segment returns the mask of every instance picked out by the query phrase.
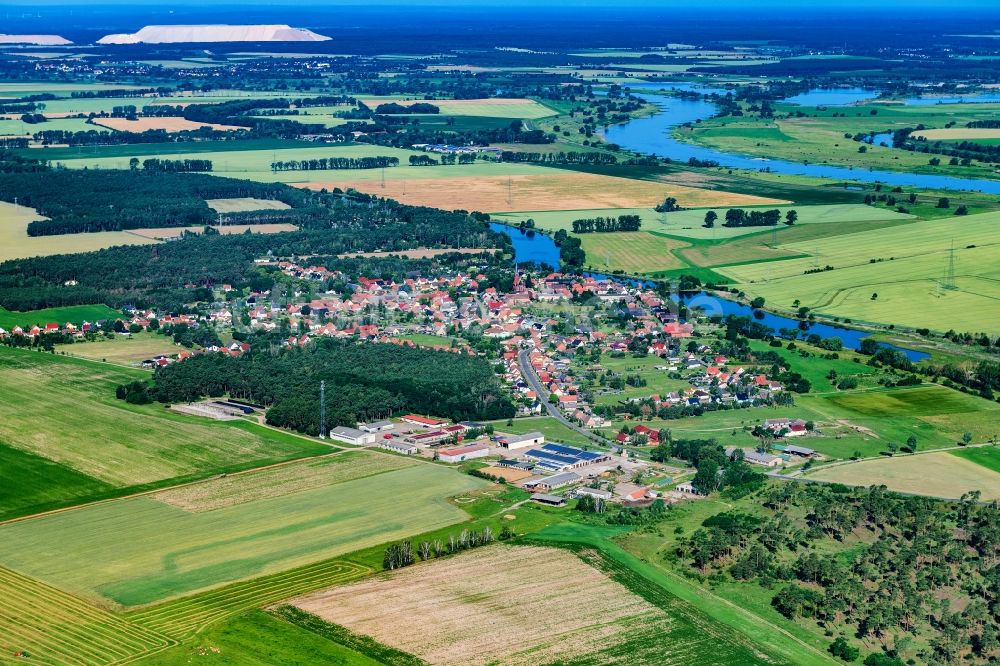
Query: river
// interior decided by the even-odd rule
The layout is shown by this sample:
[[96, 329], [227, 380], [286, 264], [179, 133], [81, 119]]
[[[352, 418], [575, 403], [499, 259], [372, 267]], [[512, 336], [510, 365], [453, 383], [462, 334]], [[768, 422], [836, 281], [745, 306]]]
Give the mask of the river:
[[[857, 349], [862, 339], [871, 336], [868, 332], [822, 323], [810, 323], [763, 311], [756, 311], [746, 305], [706, 292], [698, 292], [691, 294], [685, 294], [683, 300], [687, 306], [701, 308], [708, 316], [721, 316], [732, 315], [753, 317], [755, 321], [766, 325], [776, 333], [781, 329], [795, 329], [816, 334], [824, 338], [839, 337], [846, 348]], [[514, 259], [516, 263], [534, 262], [555, 267], [559, 266], [559, 251], [551, 237], [539, 232], [525, 232], [507, 225], [491, 223], [490, 228], [511, 238], [515, 253]], [[652, 286], [656, 283], [596, 273], [591, 273], [592, 277], [618, 280], [635, 285]], [[904, 353], [910, 361], [917, 362], [929, 356], [929, 354], [886, 344], [884, 345]]]
[[972, 179], [912, 173], [854, 169], [847, 167], [817, 164], [803, 164], [782, 160], [733, 154], [710, 148], [682, 142], [671, 136], [675, 127], [711, 117], [716, 111], [716, 105], [704, 100], [691, 100], [645, 92], [636, 95], [657, 106], [659, 111], [651, 115], [609, 128], [603, 135], [607, 141], [642, 154], [650, 154], [685, 163], [692, 158], [703, 161], [714, 161], [725, 167], [753, 170], [765, 170], [776, 173], [872, 183], [879, 182], [890, 185], [937, 189], [970, 190], [1000, 195], [1000, 180]]

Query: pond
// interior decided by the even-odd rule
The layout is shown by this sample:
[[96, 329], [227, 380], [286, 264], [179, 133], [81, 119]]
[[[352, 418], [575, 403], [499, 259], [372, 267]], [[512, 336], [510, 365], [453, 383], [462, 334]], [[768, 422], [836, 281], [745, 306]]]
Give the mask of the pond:
[[[839, 337], [846, 348], [857, 349], [861, 340], [872, 334], [867, 332], [823, 323], [810, 323], [767, 312], [754, 310], [746, 305], [705, 292], [691, 294], [685, 294], [681, 300], [689, 307], [698, 307], [710, 316], [724, 316], [728, 315], [749, 316], [769, 327], [776, 333], [782, 328], [803, 330], [806, 334], [814, 333], [824, 338]], [[539, 232], [528, 232], [506, 225], [491, 223], [490, 228], [511, 238], [514, 249], [514, 262], [519, 263], [534, 262], [559, 267], [559, 250], [552, 238]], [[633, 286], [656, 287], [656, 282], [597, 273], [587, 273], [591, 277], [625, 282]], [[930, 356], [926, 353], [910, 350], [887, 344], [885, 346], [901, 351], [914, 363]]]

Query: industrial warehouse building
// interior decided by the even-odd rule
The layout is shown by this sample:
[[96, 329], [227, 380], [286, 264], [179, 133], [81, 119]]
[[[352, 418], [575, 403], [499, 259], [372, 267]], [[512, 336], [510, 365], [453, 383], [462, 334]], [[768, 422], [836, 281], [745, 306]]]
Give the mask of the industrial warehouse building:
[[489, 455], [489, 445], [486, 443], [476, 443], [465, 446], [446, 449], [440, 449], [437, 453], [438, 459], [444, 462], [455, 463], [485, 457]]
[[609, 460], [610, 456], [604, 452], [596, 451], [590, 451], [558, 444], [548, 443], [539, 448], [532, 449], [523, 454], [528, 458], [534, 460], [538, 468], [548, 471], [557, 472], [581, 467], [592, 464]]
[[332, 429], [329, 433], [329, 438], [342, 442], [355, 445], [365, 445], [374, 443], [376, 440], [376, 434], [349, 427], [341, 426]]
[[544, 435], [540, 432], [535, 431], [521, 435], [513, 435], [500, 438], [497, 443], [499, 447], [512, 450], [535, 447], [541, 446], [545, 441]]

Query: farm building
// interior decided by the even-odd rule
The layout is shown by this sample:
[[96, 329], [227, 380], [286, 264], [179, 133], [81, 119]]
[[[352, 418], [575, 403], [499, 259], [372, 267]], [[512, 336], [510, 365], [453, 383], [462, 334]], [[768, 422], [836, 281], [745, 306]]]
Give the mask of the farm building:
[[455, 463], [484, 457], [489, 455], [489, 445], [485, 443], [477, 443], [466, 446], [458, 447], [447, 449], [442, 449], [437, 452], [438, 459], [444, 462]]
[[589, 496], [606, 501], [610, 500], [612, 496], [612, 492], [605, 490], [586, 487], [576, 488], [574, 494], [578, 497], [585, 496]]
[[691, 482], [685, 482], [678, 485], [674, 490], [681, 493], [695, 495], [700, 495]]
[[359, 424], [359, 429], [369, 433], [377, 433], [392, 430], [395, 426], [394, 422], [387, 420], [386, 420], [369, 423]]
[[771, 431], [780, 437], [793, 437], [805, 435], [807, 432], [806, 422], [801, 419], [778, 418], [765, 420], [763, 427]]
[[[755, 450], [743, 450], [744, 460], [748, 463], [771, 468], [778, 467], [784, 462], [780, 457], [766, 453], [761, 453]], [[731, 457], [738, 450], [732, 447], [726, 448], [726, 456]]]
[[535, 467], [534, 463], [527, 461], [522, 461], [514, 459], [503, 459], [494, 464], [499, 467], [519, 469], [529, 471]]
[[524, 454], [528, 458], [536, 461], [538, 467], [551, 471], [562, 471], [582, 467], [587, 465], [605, 461], [609, 459], [608, 455], [602, 452], [585, 451], [577, 448], [552, 443], [548, 443], [539, 448], [531, 449]]
[[503, 437], [497, 441], [500, 447], [512, 450], [540, 446], [545, 443], [545, 436], [540, 432], [532, 432], [521, 435], [516, 435]]
[[532, 481], [525, 484], [526, 488], [537, 491], [549, 491], [578, 482], [582, 478], [578, 475], [571, 472], [562, 473]]
[[530, 499], [533, 501], [551, 506], [563, 506], [566, 504], [566, 500], [561, 496], [539, 493], [532, 494]]
[[805, 447], [801, 447], [793, 445], [790, 445], [785, 447], [785, 453], [792, 455], [803, 457], [812, 457], [816, 455], [816, 453], [813, 449]]
[[375, 443], [375, 435], [358, 429], [342, 426], [331, 429], [329, 433], [330, 438], [342, 442], [355, 445], [365, 445]]
[[390, 451], [407, 455], [415, 455], [420, 450], [417, 446], [398, 440], [381, 440], [375, 445], [379, 448], [385, 449]]

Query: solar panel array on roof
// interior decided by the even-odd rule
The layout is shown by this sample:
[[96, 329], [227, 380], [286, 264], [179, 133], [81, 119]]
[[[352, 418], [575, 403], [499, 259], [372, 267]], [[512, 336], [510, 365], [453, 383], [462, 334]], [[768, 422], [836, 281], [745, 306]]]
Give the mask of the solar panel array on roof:
[[585, 462], [592, 462], [606, 457], [605, 453], [587, 451], [573, 447], [566, 446], [552, 443], [547, 443], [542, 446], [543, 450], [552, 452], [558, 455], [573, 457]]

